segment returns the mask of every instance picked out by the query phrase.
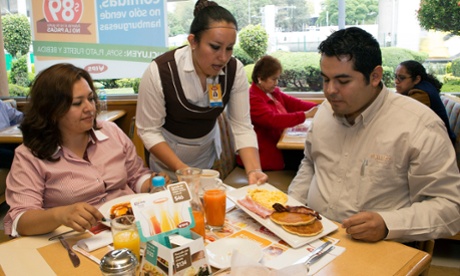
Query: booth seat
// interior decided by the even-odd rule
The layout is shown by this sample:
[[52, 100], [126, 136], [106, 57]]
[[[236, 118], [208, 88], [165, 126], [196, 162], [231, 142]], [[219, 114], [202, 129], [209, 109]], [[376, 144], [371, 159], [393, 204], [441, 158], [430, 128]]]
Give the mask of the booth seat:
[[[239, 188], [249, 183], [244, 169], [237, 166], [234, 145], [229, 125], [224, 111], [218, 118], [218, 122], [221, 134], [222, 151], [221, 158], [215, 163], [213, 168], [220, 171], [221, 177], [224, 183], [236, 188]], [[264, 171], [268, 176], [268, 182], [282, 191], [287, 192], [288, 187], [295, 175], [297, 171], [287, 170], [283, 170], [279, 171]]]
[[[441, 97], [443, 103], [446, 108], [447, 113], [449, 120], [450, 127], [457, 137], [455, 145], [455, 150], [457, 158], [457, 164], [460, 170], [460, 98], [446, 94], [442, 94]], [[460, 233], [457, 234], [448, 239], [460, 240]]]

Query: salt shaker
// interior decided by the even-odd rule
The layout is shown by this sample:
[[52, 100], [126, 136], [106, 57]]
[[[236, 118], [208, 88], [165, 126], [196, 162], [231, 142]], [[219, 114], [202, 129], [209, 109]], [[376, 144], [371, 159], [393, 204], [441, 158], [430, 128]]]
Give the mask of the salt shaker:
[[137, 259], [134, 253], [133, 253], [128, 249], [116, 249], [118, 250], [113, 250], [107, 253], [101, 260], [100, 264], [100, 268], [102, 275], [107, 276], [135, 276], [138, 263]]

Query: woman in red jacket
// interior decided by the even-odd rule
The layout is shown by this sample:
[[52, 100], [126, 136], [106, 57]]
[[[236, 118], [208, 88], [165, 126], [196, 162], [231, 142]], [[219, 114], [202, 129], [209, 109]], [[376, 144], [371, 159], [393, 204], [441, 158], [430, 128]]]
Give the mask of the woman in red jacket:
[[[276, 145], [280, 138], [284, 129], [295, 126], [304, 122], [306, 118], [312, 118], [316, 112], [316, 103], [304, 101], [288, 95], [282, 92], [277, 85], [282, 71], [282, 66], [278, 59], [268, 55], [259, 59], [255, 65], [253, 70], [252, 77], [253, 82], [250, 88], [250, 107], [251, 119], [257, 136], [261, 166], [263, 170], [270, 170], [297, 169], [303, 154], [301, 151], [292, 150], [282, 151], [277, 148]], [[238, 164], [242, 164], [238, 157]]]

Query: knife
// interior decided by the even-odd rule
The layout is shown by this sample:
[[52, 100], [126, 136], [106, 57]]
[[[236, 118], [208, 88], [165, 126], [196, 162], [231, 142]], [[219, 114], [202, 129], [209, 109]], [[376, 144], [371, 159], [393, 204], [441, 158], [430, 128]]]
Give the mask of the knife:
[[320, 246], [316, 248], [310, 253], [306, 256], [306, 261], [305, 259], [304, 263], [307, 263], [319, 253], [323, 250], [329, 245], [333, 243], [330, 241], [328, 241], [326, 242]]
[[80, 264], [80, 260], [79, 258], [74, 251], [73, 252], [69, 245], [64, 239], [62, 236], [58, 236], [60, 237], [58, 238], [61, 243], [67, 251], [70, 259], [71, 260], [74, 267], [78, 267]]
[[306, 269], [307, 267], [307, 272], [311, 271], [310, 270], [310, 266], [318, 261], [323, 257], [333, 250], [334, 248], [335, 250], [335, 246], [332, 246], [328, 248], [328, 249], [317, 254], [312, 258], [305, 263]]

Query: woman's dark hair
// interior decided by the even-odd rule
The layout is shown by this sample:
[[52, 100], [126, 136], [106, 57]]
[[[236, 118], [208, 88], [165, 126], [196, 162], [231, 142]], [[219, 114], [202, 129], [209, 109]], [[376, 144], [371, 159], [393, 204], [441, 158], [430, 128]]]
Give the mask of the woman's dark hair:
[[194, 18], [191, 25], [190, 30], [190, 34], [194, 34], [196, 42], [199, 42], [201, 37], [201, 32], [208, 29], [212, 22], [219, 22], [224, 21], [235, 25], [236, 30], [238, 30], [238, 26], [236, 20], [232, 14], [226, 9], [220, 6], [214, 1], [198, 0], [195, 5], [194, 12], [193, 11]]
[[258, 79], [266, 80], [269, 77], [273, 75], [279, 71], [281, 72], [282, 70], [282, 66], [279, 60], [271, 56], [267, 55], [265, 55], [258, 60], [255, 65], [252, 74], [252, 80], [254, 83], [258, 83]]
[[[82, 78], [87, 81], [92, 91], [95, 91], [92, 78], [88, 72], [71, 64], [61, 63], [52, 66], [40, 72], [36, 77], [32, 85], [29, 96], [29, 101], [26, 106], [24, 119], [20, 126], [23, 136], [23, 142], [37, 158], [54, 162], [60, 160], [52, 157], [56, 151], [58, 146], [62, 144], [62, 136], [58, 124], [59, 119], [67, 113], [71, 106], [73, 99], [73, 87], [76, 82]], [[98, 129], [95, 118], [93, 124], [93, 128]], [[98, 101], [95, 95], [95, 102], [98, 107]]]
[[427, 73], [425, 67], [420, 63], [414, 60], [406, 60], [408, 61], [403, 61], [398, 65], [403, 66], [407, 69], [406, 70], [413, 80], [415, 80], [417, 76], [421, 76], [421, 81], [426, 81], [432, 84], [439, 92], [443, 85], [434, 75]]
[[330, 57], [336, 56], [337, 58], [341, 58], [343, 56], [348, 56], [349, 60], [353, 61], [353, 69], [363, 74], [367, 84], [370, 82], [370, 75], [376, 67], [382, 65], [382, 57], [380, 47], [378, 42], [371, 34], [360, 28], [356, 27], [349, 27], [349, 28], [338, 30], [331, 34], [327, 39], [320, 43], [318, 48], [320, 53]]

